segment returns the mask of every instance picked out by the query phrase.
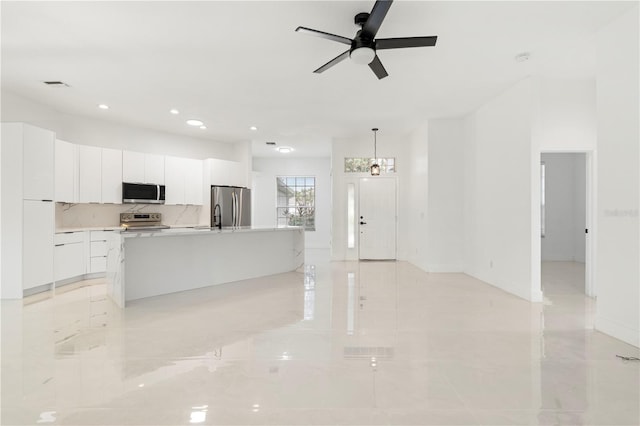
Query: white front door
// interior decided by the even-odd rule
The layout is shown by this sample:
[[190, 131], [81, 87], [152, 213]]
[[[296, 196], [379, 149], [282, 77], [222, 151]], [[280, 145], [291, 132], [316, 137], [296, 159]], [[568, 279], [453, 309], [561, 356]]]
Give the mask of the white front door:
[[359, 185], [359, 259], [396, 259], [396, 178], [372, 177], [370, 178], [361, 178]]

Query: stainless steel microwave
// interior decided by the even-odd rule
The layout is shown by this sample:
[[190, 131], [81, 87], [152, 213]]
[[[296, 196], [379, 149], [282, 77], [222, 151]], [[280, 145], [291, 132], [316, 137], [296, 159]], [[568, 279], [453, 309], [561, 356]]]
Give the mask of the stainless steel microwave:
[[134, 183], [122, 182], [122, 199], [123, 203], [150, 204], [165, 204], [165, 185]]

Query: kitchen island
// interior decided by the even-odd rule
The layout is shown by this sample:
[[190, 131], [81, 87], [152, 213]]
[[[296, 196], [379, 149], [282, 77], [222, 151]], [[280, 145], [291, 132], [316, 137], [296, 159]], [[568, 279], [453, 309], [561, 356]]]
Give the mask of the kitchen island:
[[269, 228], [244, 227], [227, 229], [205, 228], [178, 228], [150, 231], [139, 231], [115, 232], [109, 237], [107, 259], [107, 280], [108, 294], [118, 306], [124, 307], [128, 302], [142, 298], [167, 294], [219, 284], [254, 278], [296, 270], [304, 265], [304, 230], [299, 227]]

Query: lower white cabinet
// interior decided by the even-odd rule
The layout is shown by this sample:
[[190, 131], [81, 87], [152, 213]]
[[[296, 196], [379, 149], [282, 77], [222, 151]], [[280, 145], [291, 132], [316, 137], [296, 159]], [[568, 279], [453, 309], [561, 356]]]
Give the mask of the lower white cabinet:
[[85, 231], [60, 234], [55, 234], [54, 263], [54, 277], [56, 281], [61, 281], [67, 279], [84, 275], [86, 273], [85, 260], [86, 259], [84, 247], [85, 247]]
[[106, 272], [107, 242], [107, 236], [110, 231], [90, 231], [90, 247], [88, 271], [90, 273], [95, 273]]
[[22, 251], [23, 259], [22, 263], [23, 271], [23, 290], [29, 289], [47, 284], [51, 284], [54, 280], [54, 219], [55, 215], [53, 202], [45, 201], [23, 200], [23, 232]]

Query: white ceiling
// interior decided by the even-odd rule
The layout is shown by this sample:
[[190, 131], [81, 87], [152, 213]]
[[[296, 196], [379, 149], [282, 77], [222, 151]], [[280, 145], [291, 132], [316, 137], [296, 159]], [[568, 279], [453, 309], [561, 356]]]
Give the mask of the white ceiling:
[[[254, 156], [274, 155], [266, 140], [295, 147], [298, 156], [329, 155], [331, 138], [369, 136], [371, 127], [380, 127], [380, 134], [405, 134], [429, 118], [465, 115], [528, 74], [543, 74], [575, 78], [592, 78], [594, 59], [592, 40], [595, 31], [638, 2], [590, 1], [519, 2], [395, 1], [378, 34], [378, 38], [438, 35], [437, 47], [379, 51], [379, 55], [390, 76], [379, 81], [368, 68], [345, 61], [320, 75], [311, 72], [346, 49], [345, 45], [293, 32], [300, 25], [353, 38], [358, 28], [352, 23], [355, 13], [371, 11], [374, 1], [319, 1], [73, 2], [2, 2], [2, 89], [51, 105], [62, 111], [223, 142], [254, 141]], [[209, 127], [205, 130], [187, 127], [186, 118], [200, 118]], [[62, 80], [72, 87], [56, 89], [44, 86], [44, 80]], [[530, 52], [531, 60], [519, 63], [513, 58], [521, 52]], [[95, 108], [98, 103], [110, 104], [108, 112]], [[176, 107], [183, 113], [173, 117], [167, 111]], [[260, 128], [256, 133], [248, 129], [253, 124]]]

